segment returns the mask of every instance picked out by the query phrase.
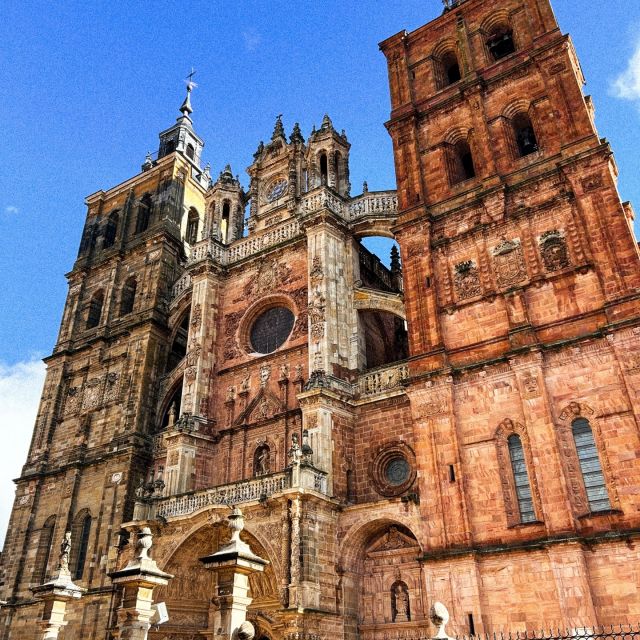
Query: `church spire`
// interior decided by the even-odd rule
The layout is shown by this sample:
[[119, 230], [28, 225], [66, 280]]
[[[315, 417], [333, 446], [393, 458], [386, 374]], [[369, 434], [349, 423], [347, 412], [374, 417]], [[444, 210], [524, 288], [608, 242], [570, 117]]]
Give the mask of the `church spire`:
[[193, 77], [196, 73], [193, 67], [189, 75], [188, 73], [187, 88], [187, 93], [185, 98], [182, 104], [179, 109], [182, 114], [182, 116], [178, 118], [178, 122], [186, 120], [191, 123], [190, 115], [194, 112], [191, 103], [191, 93], [194, 88], [197, 87], [197, 84], [193, 82]]

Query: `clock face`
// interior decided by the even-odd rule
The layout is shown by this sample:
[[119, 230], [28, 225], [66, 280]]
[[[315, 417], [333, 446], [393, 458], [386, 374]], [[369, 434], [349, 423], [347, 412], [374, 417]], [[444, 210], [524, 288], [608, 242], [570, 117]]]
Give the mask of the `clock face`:
[[288, 182], [285, 178], [279, 178], [270, 184], [266, 192], [266, 200], [271, 203], [279, 199], [286, 193]]

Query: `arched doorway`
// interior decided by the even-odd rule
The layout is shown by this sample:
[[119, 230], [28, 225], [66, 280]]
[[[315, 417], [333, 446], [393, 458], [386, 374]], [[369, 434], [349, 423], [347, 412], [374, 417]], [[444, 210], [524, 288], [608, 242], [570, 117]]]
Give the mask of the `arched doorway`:
[[345, 620], [345, 639], [352, 640], [374, 639], [386, 634], [390, 637], [402, 637], [428, 628], [428, 610], [425, 598], [422, 571], [418, 558], [421, 554], [420, 544], [409, 528], [399, 522], [387, 520], [369, 523], [344, 539], [341, 563], [342, 608]]
[[[178, 547], [163, 570], [175, 576], [166, 587], [159, 588], [153, 598], [157, 602], [166, 602], [170, 620], [157, 632], [150, 632], [149, 638], [159, 640], [165, 637], [201, 637], [197, 634], [209, 634], [217, 631], [220, 621], [216, 595], [216, 574], [204, 568], [199, 559], [216, 551], [230, 540], [230, 530], [223, 524], [212, 525], [208, 524], [198, 530]], [[276, 612], [283, 607], [279, 594], [278, 583], [273, 564], [268, 564], [263, 573], [250, 575], [250, 595], [253, 600], [249, 608], [249, 619], [255, 624], [257, 639], [278, 640], [277, 629], [279, 625]], [[268, 560], [267, 551], [246, 529], [241, 535], [242, 539], [249, 544], [254, 553]]]

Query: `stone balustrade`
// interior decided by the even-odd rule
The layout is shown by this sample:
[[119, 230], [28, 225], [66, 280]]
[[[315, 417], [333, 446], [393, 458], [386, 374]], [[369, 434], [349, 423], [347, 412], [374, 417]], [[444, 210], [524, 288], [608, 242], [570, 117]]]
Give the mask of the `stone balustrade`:
[[168, 518], [188, 515], [208, 506], [219, 505], [236, 505], [260, 500], [291, 487], [291, 476], [288, 470], [284, 472], [249, 480], [217, 487], [186, 495], [161, 499], [156, 504], [156, 515], [161, 517]]
[[369, 192], [355, 198], [347, 204], [348, 220], [353, 221], [369, 216], [381, 216], [397, 217], [398, 201], [397, 196], [395, 191], [385, 191], [381, 192]]
[[174, 284], [172, 288], [171, 297], [172, 301], [176, 300], [182, 293], [190, 288], [192, 283], [191, 281], [191, 277], [189, 273], [184, 273]]
[[357, 382], [357, 392], [361, 398], [367, 398], [380, 395], [402, 389], [404, 381], [408, 380], [409, 374], [409, 366], [405, 363], [398, 363], [391, 366], [374, 370], [366, 373], [360, 376]]

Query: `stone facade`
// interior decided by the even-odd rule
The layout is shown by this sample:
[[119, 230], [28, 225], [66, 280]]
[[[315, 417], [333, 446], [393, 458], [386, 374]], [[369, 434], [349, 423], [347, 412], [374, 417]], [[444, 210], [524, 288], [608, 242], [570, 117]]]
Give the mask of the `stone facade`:
[[[571, 41], [560, 32], [547, 0], [458, 0], [434, 21], [410, 34], [400, 33], [380, 45], [389, 63], [392, 115], [387, 125], [394, 144], [398, 191], [351, 194], [348, 139], [327, 117], [306, 141], [297, 125], [288, 137], [280, 120], [254, 156], [247, 193], [227, 166], [215, 182], [200, 161], [203, 143], [192, 129], [190, 88], [176, 125], [161, 133], [159, 157], [147, 159], [139, 176], [92, 196], [57, 344], [51, 357], [28, 460], [21, 474], [2, 560], [0, 639], [30, 639], [43, 607], [30, 593], [54, 571], [53, 544], [71, 530], [70, 576], [86, 595], [67, 605], [65, 639], [103, 638], [115, 632], [122, 593], [109, 580], [134, 557], [129, 532], [143, 525], [154, 529], [154, 561], [172, 579], [153, 596], [167, 603], [170, 620], [149, 637], [176, 640], [215, 637], [221, 618], [217, 577], [200, 562], [226, 545], [228, 505], [242, 505], [245, 522], [242, 538], [268, 565], [250, 576], [250, 617], [261, 640], [414, 638], [429, 630], [429, 609], [436, 600], [448, 603], [453, 634], [624, 623], [640, 612], [639, 549], [640, 355], [639, 252], [631, 231], [632, 209], [618, 198], [612, 152], [598, 136]], [[401, 248], [388, 269], [359, 243], [365, 235], [395, 237]]]

